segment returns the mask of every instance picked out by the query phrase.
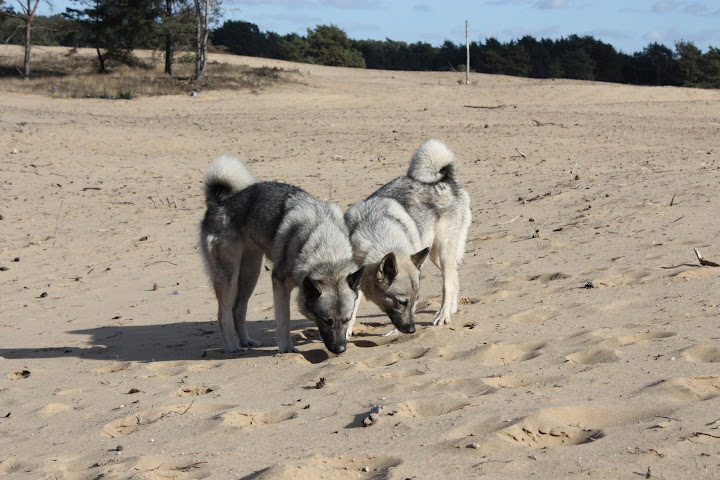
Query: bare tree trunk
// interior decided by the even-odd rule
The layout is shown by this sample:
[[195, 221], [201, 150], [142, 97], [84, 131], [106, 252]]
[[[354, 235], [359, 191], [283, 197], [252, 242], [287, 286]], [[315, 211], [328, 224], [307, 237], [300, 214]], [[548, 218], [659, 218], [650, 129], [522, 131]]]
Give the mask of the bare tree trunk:
[[207, 65], [207, 51], [209, 35], [209, 8], [210, 0], [205, 0], [205, 10], [204, 27], [204, 31], [202, 43], [202, 59], [203, 59], [201, 72], [200, 73], [200, 77], [203, 78], [205, 74]]
[[24, 10], [25, 30], [25, 44], [24, 61], [23, 76], [26, 81], [29, 80], [30, 74], [31, 37], [31, 29], [35, 14], [40, 0], [35, 0], [34, 5], [32, 5], [32, 0], [26, 0], [26, 4], [21, 6], [22, 10]]
[[[205, 74], [207, 63], [207, 48], [209, 33], [209, 0], [194, 0], [196, 15], [196, 54], [195, 77], [196, 81], [202, 80]], [[204, 19], [203, 16], [203, 3], [204, 5]]]
[[102, 54], [100, 48], [96, 46], [96, 50], [98, 57], [99, 73], [103, 73], [101, 74], [107, 73], [105, 62], [106, 57]]
[[470, 56], [469, 33], [469, 24], [467, 19], [465, 23], [466, 35], [466, 85], [470, 84], [469, 80], [470, 64]]
[[[174, 47], [174, 36], [171, 29], [167, 31], [166, 40], [165, 63], [165, 73], [171, 76], [173, 75]], [[166, 8], [167, 18], [170, 19], [172, 18], [172, 0], [166, 0]]]

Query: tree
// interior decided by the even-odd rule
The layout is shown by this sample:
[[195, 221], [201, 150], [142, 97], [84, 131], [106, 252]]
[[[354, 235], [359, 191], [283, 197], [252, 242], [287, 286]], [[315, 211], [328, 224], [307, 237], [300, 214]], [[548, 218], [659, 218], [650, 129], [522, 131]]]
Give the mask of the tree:
[[521, 43], [514, 41], [504, 44], [501, 43], [496, 39], [492, 37], [486, 39], [484, 47], [481, 50], [481, 61], [479, 71], [487, 73], [526, 77], [530, 74], [530, 60], [527, 52]]
[[32, 44], [31, 43], [31, 33], [33, 21], [40, 2], [40, 0], [17, 0], [21, 10], [21, 13], [15, 13], [11, 10], [5, 11], [3, 15], [13, 16], [21, 20], [24, 24], [24, 56], [23, 77], [25, 80], [29, 80], [30, 74], [30, 57]]
[[67, 8], [65, 15], [69, 18], [76, 20], [81, 27], [81, 37], [83, 41], [95, 48], [98, 56], [98, 68], [101, 73], [107, 73], [107, 60], [113, 58], [130, 65], [142, 65], [132, 54], [134, 49], [150, 46], [158, 34], [158, 20], [162, 12], [161, 4], [156, 0], [72, 0], [87, 8], [79, 9]]
[[210, 0], [193, 0], [195, 8], [196, 55], [194, 81], [201, 81], [204, 77], [207, 65], [207, 51], [209, 35], [210, 11]]
[[673, 72], [674, 67], [676, 68], [677, 64], [673, 56], [673, 52], [666, 46], [656, 43], [652, 43], [643, 50], [642, 54], [647, 60], [654, 72], [654, 84], [659, 85], [674, 84], [677, 80], [672, 77], [678, 72]]
[[165, 53], [165, 61], [164, 72], [172, 77], [173, 73], [174, 57], [176, 49], [194, 45], [195, 30], [194, 21], [194, 10], [190, 5], [189, 0], [156, 0], [161, 3], [162, 10], [158, 27], [158, 37], [162, 42], [152, 46], [159, 49], [164, 49]]
[[351, 43], [344, 31], [334, 25], [319, 25], [313, 30], [308, 29], [307, 39], [309, 59], [314, 63], [331, 66], [354, 67], [365, 68], [365, 61], [361, 53], [357, 50], [353, 48]]
[[[165, 67], [164, 72], [172, 77], [173, 73], [174, 47], [174, 33], [170, 30], [166, 31], [165, 62]], [[173, 18], [173, 0], [166, 0], [165, 18], [169, 20]]]
[[228, 20], [224, 22], [222, 26], [213, 32], [212, 39], [214, 45], [222, 45], [227, 47], [231, 53], [238, 55], [253, 56], [262, 56], [268, 49], [267, 47], [268, 37], [261, 33], [257, 25], [249, 22]]
[[677, 59], [683, 79], [683, 85], [690, 86], [695, 85], [698, 81], [700, 76], [699, 64], [702, 53], [692, 42], [682, 41], [680, 41], [675, 43], [675, 58]]
[[720, 48], [713, 47], [709, 47], [708, 51], [702, 55], [699, 62], [700, 74], [698, 85], [705, 88], [720, 88]]

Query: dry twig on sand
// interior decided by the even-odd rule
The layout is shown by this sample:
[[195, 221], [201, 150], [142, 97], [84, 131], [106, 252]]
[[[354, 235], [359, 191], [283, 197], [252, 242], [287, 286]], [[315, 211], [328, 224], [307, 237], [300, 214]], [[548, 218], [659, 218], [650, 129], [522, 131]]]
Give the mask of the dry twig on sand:
[[537, 120], [533, 119], [531, 119], [535, 124], [535, 126], [545, 126], [547, 125], [558, 126], [562, 128], [569, 128], [564, 125], [565, 124], [560, 124], [552, 122], [541, 122]]
[[[514, 149], [519, 153], [519, 155], [523, 158], [527, 158], [526, 154], [525, 154], [517, 148]], [[513, 156], [510, 158], [516, 158], [519, 156], [515, 155], [517, 156]]]
[[720, 267], [720, 264], [717, 263], [709, 260], [704, 259], [697, 248], [693, 248], [698, 260], [702, 266]]
[[463, 106], [467, 108], [484, 109], [499, 109], [511, 106], [514, 108], [517, 106], [513, 105], [509, 105], [499, 104], [501, 105], [493, 106], [479, 106], [469, 105], [465, 105]]
[[56, 224], [55, 233], [54, 235], [52, 247], [54, 248], [57, 237], [59, 226], [59, 224], [60, 216], [64, 200], [65, 199], [61, 199], [61, 203], [59, 209], [56, 220]]

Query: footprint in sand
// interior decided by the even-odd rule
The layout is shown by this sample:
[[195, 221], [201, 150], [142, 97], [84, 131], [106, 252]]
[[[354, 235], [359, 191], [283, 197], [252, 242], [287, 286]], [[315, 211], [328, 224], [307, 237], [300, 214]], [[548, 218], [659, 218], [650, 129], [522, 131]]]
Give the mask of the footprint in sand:
[[181, 397], [196, 396], [204, 395], [214, 391], [212, 388], [202, 385], [204, 386], [184, 386], [180, 388], [173, 393], [173, 396]]
[[105, 373], [103, 374], [120, 372], [130, 370], [135, 364], [132, 362], [115, 362], [92, 370], [93, 372], [98, 373]]
[[680, 357], [687, 361], [701, 363], [715, 363], [720, 362], [720, 348], [709, 345], [696, 345], [682, 350]]
[[388, 393], [407, 392], [425, 392], [429, 393], [438, 392], [453, 392], [456, 397], [477, 397], [495, 392], [497, 388], [491, 386], [477, 378], [465, 378], [449, 380], [440, 380], [435, 376], [415, 370], [402, 371], [394, 372], [395, 376], [389, 376], [393, 374], [380, 375], [381, 378], [400, 378], [404, 371], [406, 376], [420, 376], [416, 379], [403, 382], [397, 382], [383, 389]]
[[294, 462], [273, 466], [246, 477], [249, 480], [284, 480], [301, 478], [306, 479], [317, 479], [330, 478], [340, 480], [346, 480], [362, 478], [377, 480], [389, 479], [393, 468], [401, 464], [402, 460], [395, 457], [384, 455], [350, 455], [330, 458], [317, 455]]
[[605, 436], [602, 430], [583, 428], [571, 425], [562, 425], [550, 427], [538, 427], [526, 426], [511, 428], [500, 433], [510, 440], [522, 445], [537, 448], [549, 448], [553, 447], [578, 445], [593, 442]]
[[508, 426], [497, 431], [500, 438], [518, 445], [536, 448], [546, 448], [578, 445], [598, 441], [606, 436], [604, 429], [610, 427], [615, 428], [622, 425], [628, 425], [660, 415], [667, 411], [667, 405], [659, 405], [655, 407], [644, 402], [632, 405], [623, 403], [621, 407], [609, 405], [603, 406], [591, 406], [587, 405], [569, 406], [540, 409]]
[[685, 377], [675, 378], [654, 383], [642, 389], [639, 393], [654, 398], [665, 398], [673, 401], [682, 402], [696, 402], [710, 400], [720, 395], [720, 377], [714, 376], [703, 376], [701, 377]]
[[538, 306], [510, 315], [507, 320], [521, 324], [540, 323], [554, 319], [567, 309], [554, 306]]
[[196, 413], [213, 413], [222, 410], [226, 410], [233, 407], [230, 405], [198, 405], [194, 403], [183, 404], [163, 407], [139, 412], [111, 422], [105, 425], [103, 429], [103, 434], [112, 438], [128, 435], [146, 428], [161, 421], [169, 421], [174, 418], [182, 416], [189, 412]]
[[598, 343], [600, 346], [609, 347], [623, 346], [630, 345], [644, 341], [658, 340], [675, 336], [676, 332], [642, 332], [608, 337], [607, 336], [607, 329], [603, 329], [590, 333], [594, 335], [607, 337]]
[[10, 380], [17, 380], [27, 378], [32, 374], [29, 370], [21, 370], [23, 371], [14, 372], [6, 376]]
[[606, 436], [603, 427], [634, 422], [648, 413], [632, 408], [619, 409], [608, 407], [569, 406], [552, 408], [540, 409], [497, 432], [504, 439], [519, 445], [536, 448], [547, 448], [579, 445], [596, 441]]
[[565, 357], [568, 361], [578, 364], [589, 365], [603, 363], [612, 363], [620, 360], [620, 351], [603, 348], [592, 348], [580, 351]]
[[500, 366], [530, 360], [540, 355], [539, 351], [546, 345], [539, 343], [529, 343], [527, 344], [492, 344], [480, 346], [467, 351], [461, 352], [453, 356], [451, 360], [468, 361], [485, 366]]
[[183, 361], [166, 361], [164, 362], [154, 362], [147, 364], [145, 368], [149, 371], [148, 377], [168, 377], [178, 375], [187, 371], [189, 362]]
[[457, 394], [448, 394], [436, 395], [424, 398], [411, 400], [397, 404], [395, 407], [386, 407], [385, 410], [391, 412], [395, 415], [407, 417], [433, 417], [440, 416], [478, 406], [478, 403], [473, 402], [471, 398], [459, 398]]
[[236, 427], [245, 427], [269, 424], [276, 424], [298, 417], [296, 412], [281, 411], [259, 412], [249, 413], [234, 411], [221, 414], [217, 417], [223, 420], [224, 424]]
[[67, 405], [58, 403], [52, 403], [37, 411], [43, 415], [50, 416], [70, 411], [75, 409], [71, 406]]

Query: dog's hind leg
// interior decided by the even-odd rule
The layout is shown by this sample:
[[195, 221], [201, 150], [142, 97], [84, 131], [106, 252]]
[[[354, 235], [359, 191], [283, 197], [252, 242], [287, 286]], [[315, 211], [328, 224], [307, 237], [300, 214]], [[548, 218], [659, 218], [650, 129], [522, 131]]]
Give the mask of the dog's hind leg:
[[254, 290], [261, 272], [262, 262], [263, 255], [261, 251], [244, 251], [240, 265], [237, 283], [237, 295], [233, 313], [234, 317], [234, 327], [239, 337], [241, 347], [259, 347], [261, 343], [249, 337], [246, 324], [246, 319], [248, 302]]
[[233, 309], [236, 302], [238, 273], [240, 269], [239, 264], [230, 264], [222, 267], [222, 271], [216, 273], [213, 279], [214, 287], [218, 303], [218, 319], [225, 346], [226, 353], [233, 353], [246, 351], [241, 347], [238, 335], [236, 331], [233, 319]]
[[454, 283], [455, 287], [452, 298], [451, 309], [451, 313], [457, 313], [458, 309], [459, 286], [459, 277], [457, 268], [455, 268], [454, 273]]
[[294, 347], [290, 333], [290, 299], [291, 289], [287, 287], [287, 282], [283, 279], [279, 279], [273, 276], [273, 286], [274, 304], [276, 324], [276, 333], [279, 353], [299, 353], [297, 349]]
[[457, 269], [457, 250], [446, 241], [437, 243], [432, 247], [438, 249], [437, 254], [431, 258], [437, 259], [436, 263], [441, 270], [443, 279], [442, 294], [442, 305], [432, 325], [441, 325], [450, 324], [451, 313], [457, 312], [457, 300], [459, 293], [459, 281]]

